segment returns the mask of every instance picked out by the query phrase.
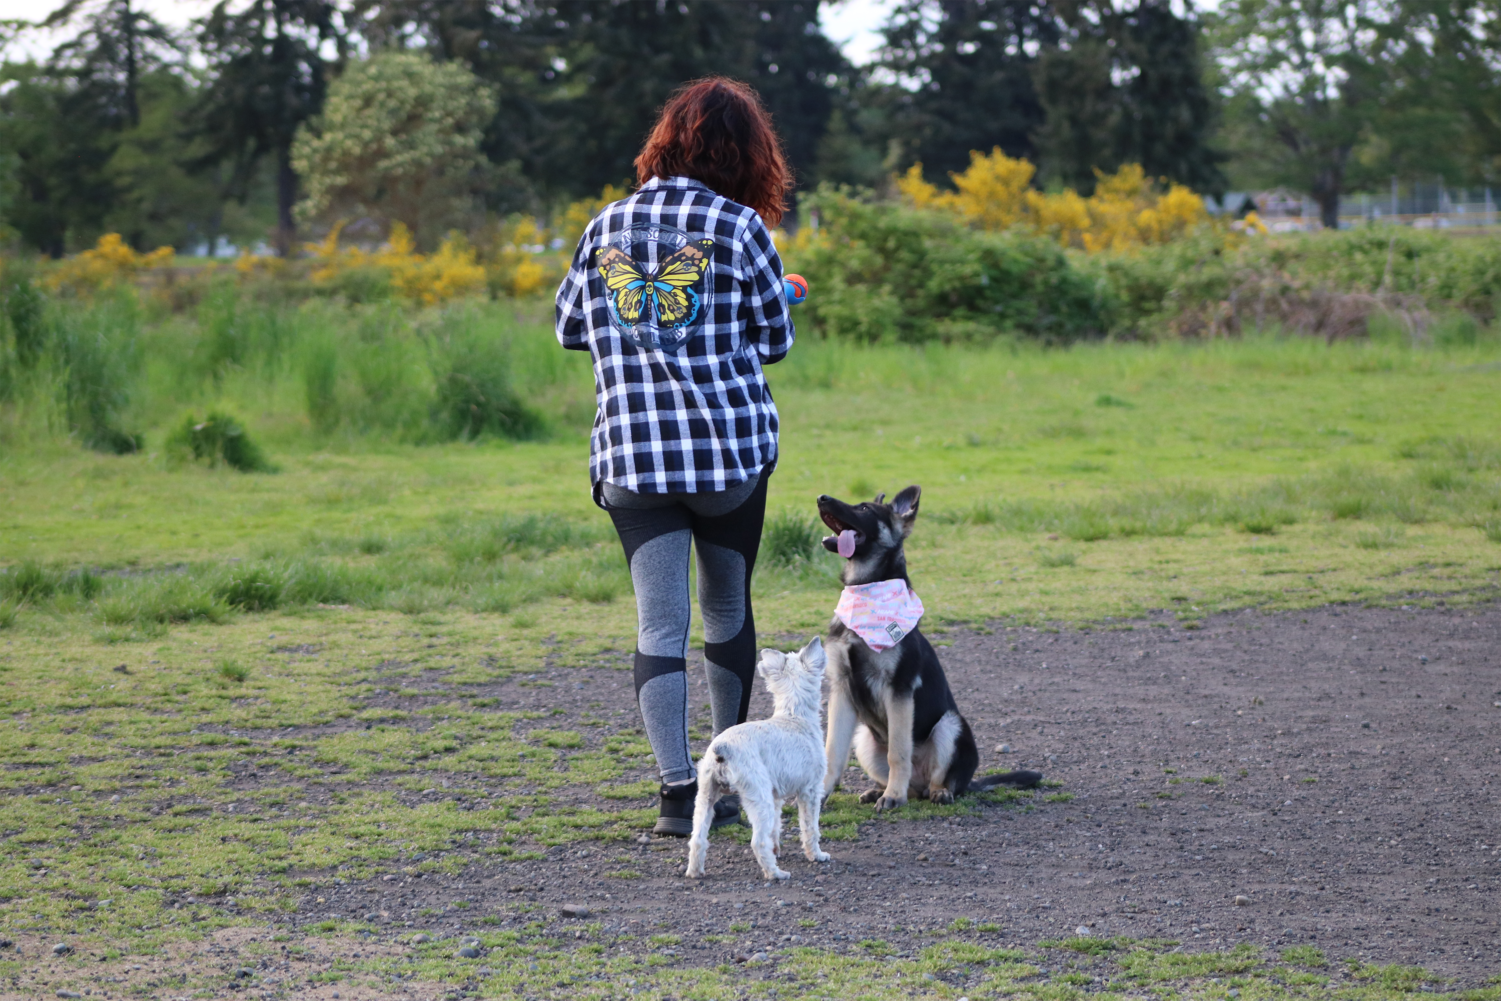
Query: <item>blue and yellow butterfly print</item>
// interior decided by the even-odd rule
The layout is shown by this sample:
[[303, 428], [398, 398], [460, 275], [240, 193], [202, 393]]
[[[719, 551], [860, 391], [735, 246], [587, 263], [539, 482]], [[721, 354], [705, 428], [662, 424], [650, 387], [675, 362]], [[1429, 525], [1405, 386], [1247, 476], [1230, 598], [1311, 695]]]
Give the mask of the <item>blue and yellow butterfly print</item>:
[[696, 321], [700, 308], [700, 297], [694, 286], [699, 284], [713, 260], [714, 240], [700, 239], [687, 242], [666, 256], [656, 268], [650, 270], [619, 246], [610, 246], [599, 253], [597, 265], [607, 288], [615, 320], [622, 328], [636, 328], [645, 325], [679, 331]]

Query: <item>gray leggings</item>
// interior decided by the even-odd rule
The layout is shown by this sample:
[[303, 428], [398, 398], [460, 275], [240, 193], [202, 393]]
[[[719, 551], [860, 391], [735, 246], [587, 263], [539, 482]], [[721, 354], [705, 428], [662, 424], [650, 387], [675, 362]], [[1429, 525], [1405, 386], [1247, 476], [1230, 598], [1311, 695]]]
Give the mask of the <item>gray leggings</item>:
[[764, 519], [768, 469], [745, 483], [724, 492], [662, 495], [638, 494], [607, 483], [600, 484], [602, 500], [620, 536], [630, 568], [638, 607], [638, 635], [634, 676], [639, 708], [664, 784], [690, 781], [695, 774], [688, 743], [689, 708], [686, 662], [692, 613], [688, 586], [690, 546], [696, 550], [699, 600], [704, 622], [706, 669], [715, 734], [746, 719], [756, 658], [754, 622], [749, 590]]

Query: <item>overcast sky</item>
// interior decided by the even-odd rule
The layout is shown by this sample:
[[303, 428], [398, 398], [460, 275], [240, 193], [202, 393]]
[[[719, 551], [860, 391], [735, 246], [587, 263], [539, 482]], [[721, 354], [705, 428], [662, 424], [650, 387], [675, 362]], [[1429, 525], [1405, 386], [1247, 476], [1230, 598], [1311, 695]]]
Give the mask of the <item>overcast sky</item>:
[[[842, 48], [847, 58], [857, 65], [863, 65], [873, 58], [880, 44], [879, 28], [896, 0], [838, 0], [821, 7], [820, 23], [825, 33]], [[214, 0], [139, 0], [139, 7], [152, 13], [170, 27], [182, 27], [192, 19], [203, 15], [212, 8]], [[60, 0], [0, 0], [0, 19], [41, 20], [45, 15], [40, 13], [60, 6]], [[45, 56], [57, 42], [57, 38], [34, 38], [7, 55], [13, 59], [28, 53], [36, 56]], [[1219, 0], [1198, 0], [1200, 9], [1218, 7]]]

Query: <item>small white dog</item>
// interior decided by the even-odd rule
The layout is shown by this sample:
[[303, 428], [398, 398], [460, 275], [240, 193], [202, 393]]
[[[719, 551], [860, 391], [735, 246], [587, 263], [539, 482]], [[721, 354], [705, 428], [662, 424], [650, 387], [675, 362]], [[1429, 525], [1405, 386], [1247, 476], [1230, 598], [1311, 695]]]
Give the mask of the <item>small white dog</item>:
[[819, 848], [819, 816], [824, 790], [823, 736], [820, 721], [820, 699], [826, 659], [821, 639], [815, 638], [796, 655], [763, 649], [757, 668], [774, 698], [774, 715], [769, 719], [744, 723], [728, 728], [712, 741], [698, 765], [698, 788], [686, 876], [702, 878], [714, 803], [725, 793], [738, 792], [753, 829], [752, 849], [767, 879], [787, 879], [790, 874], [778, 867], [776, 857], [782, 834], [782, 803], [797, 799], [802, 848], [808, 860], [822, 862], [831, 858]]

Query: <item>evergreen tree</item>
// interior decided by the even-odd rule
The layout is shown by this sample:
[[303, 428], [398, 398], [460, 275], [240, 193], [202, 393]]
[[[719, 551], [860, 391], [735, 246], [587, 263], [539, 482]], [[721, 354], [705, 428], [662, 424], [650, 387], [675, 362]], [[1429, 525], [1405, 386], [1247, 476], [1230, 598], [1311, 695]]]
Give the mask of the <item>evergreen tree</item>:
[[91, 105], [95, 115], [117, 127], [133, 127], [140, 123], [139, 85], [142, 75], [165, 61], [177, 48], [169, 32], [151, 15], [136, 8], [132, 0], [68, 0], [40, 24], [45, 29], [59, 29], [81, 22], [81, 29], [75, 37], [56, 47], [49, 66], [56, 72], [65, 73], [76, 81], [75, 103]]
[[1227, 158], [1211, 145], [1216, 121], [1216, 100], [1208, 84], [1200, 52], [1200, 27], [1196, 21], [1175, 14], [1168, 0], [1141, 0], [1135, 8], [1117, 12], [1113, 20], [1118, 48], [1123, 52], [1125, 80], [1120, 89], [1122, 109], [1115, 138], [1118, 163], [1139, 162], [1149, 177], [1164, 177], [1201, 192], [1223, 193], [1226, 181], [1219, 165]]
[[1060, 27], [1053, 10], [1035, 0], [902, 0], [884, 30], [886, 46], [879, 68], [899, 82], [887, 90], [884, 106], [888, 121], [884, 136], [899, 147], [887, 165], [895, 169], [920, 160], [928, 172], [941, 174], [966, 168], [971, 150], [986, 152], [998, 146], [1009, 156], [1036, 159], [1034, 136], [1044, 123], [1044, 110], [1032, 78], [1040, 52], [1058, 45]]
[[1061, 46], [1042, 54], [1035, 77], [1047, 121], [1037, 134], [1044, 174], [1088, 194], [1094, 187], [1096, 169], [1111, 172], [1124, 163], [1140, 163], [1150, 177], [1165, 177], [1200, 191], [1223, 192], [1225, 181], [1219, 165], [1225, 157], [1211, 147], [1216, 108], [1200, 55], [1198, 22], [1176, 14], [1168, 0], [1138, 0], [1133, 7], [1120, 7], [1105, 0], [1077, 1], [1056, 7], [1066, 27]]
[[345, 41], [334, 0], [256, 0], [235, 12], [227, 0], [221, 0], [199, 27], [198, 41], [209, 64], [210, 76], [192, 116], [192, 128], [208, 148], [197, 164], [201, 167], [229, 166], [228, 191], [243, 200], [263, 159], [272, 158], [277, 207], [275, 246], [282, 256], [291, 252], [295, 235], [294, 208], [299, 190], [291, 158], [291, 147], [299, 126], [321, 109], [330, 70], [320, 49], [325, 42], [334, 42], [341, 57]]
[[558, 72], [547, 107], [566, 123], [537, 161], [543, 175], [574, 194], [591, 193], [634, 176], [632, 163], [660, 109], [677, 86], [702, 76], [727, 75], [747, 82], [761, 94], [785, 143], [789, 160], [798, 177], [807, 182], [815, 174], [818, 145], [831, 113], [835, 88], [850, 68], [836, 48], [817, 28], [817, 0], [747, 0], [735, 3], [695, 0], [674, 4], [614, 3], [609, 0], [564, 0], [556, 6], [558, 20], [568, 28], [557, 58]]
[[88, 242], [101, 231], [116, 192], [106, 169], [114, 149], [111, 131], [80, 118], [70, 87], [34, 64], [9, 64], [0, 73], [0, 147], [10, 155], [12, 196], [6, 219], [25, 244], [53, 257], [62, 257], [71, 242]]

